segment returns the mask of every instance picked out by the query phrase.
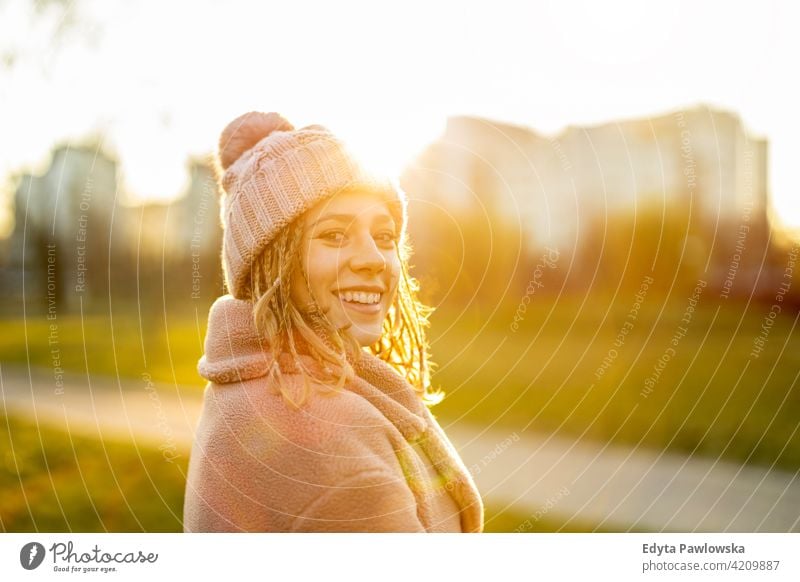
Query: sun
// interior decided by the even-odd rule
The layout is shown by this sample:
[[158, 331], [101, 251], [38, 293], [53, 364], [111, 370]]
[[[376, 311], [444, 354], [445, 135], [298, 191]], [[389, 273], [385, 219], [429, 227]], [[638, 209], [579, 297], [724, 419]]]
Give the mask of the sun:
[[348, 145], [359, 160], [371, 171], [395, 179], [399, 178], [403, 171], [424, 148], [440, 136], [444, 129], [445, 120], [425, 120], [417, 119], [414, 123], [403, 119], [348, 119], [336, 125], [335, 130]]

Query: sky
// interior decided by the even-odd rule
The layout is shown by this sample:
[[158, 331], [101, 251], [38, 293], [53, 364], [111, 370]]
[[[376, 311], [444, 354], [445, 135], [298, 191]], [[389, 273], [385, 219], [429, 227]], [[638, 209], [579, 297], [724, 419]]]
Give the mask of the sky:
[[[126, 202], [177, 197], [187, 185], [186, 158], [213, 151], [222, 128], [246, 110], [279, 111], [296, 126], [320, 122], [350, 142], [370, 163], [395, 174], [429, 142], [442, 134], [448, 115], [474, 115], [554, 133], [568, 126], [655, 116], [699, 104], [737, 112], [749, 132], [770, 142], [769, 190], [777, 217], [787, 226], [800, 227], [800, 176], [795, 169], [795, 142], [800, 132], [798, 69], [800, 12], [791, 2], [573, 1], [562, 2], [378, 1], [187, 2], [100, 0], [0, 1], [0, 207], [10, 208], [9, 174], [44, 171], [52, 145], [98, 137], [120, 160]], [[0, 234], [10, 223], [0, 210]]]

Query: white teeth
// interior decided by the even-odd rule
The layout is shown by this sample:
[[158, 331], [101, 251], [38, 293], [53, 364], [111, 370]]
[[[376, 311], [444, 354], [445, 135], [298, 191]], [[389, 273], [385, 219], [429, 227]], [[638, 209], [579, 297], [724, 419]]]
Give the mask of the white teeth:
[[364, 304], [374, 304], [379, 302], [381, 298], [381, 293], [354, 292], [350, 291], [340, 292], [340, 297], [349, 302], [356, 302]]

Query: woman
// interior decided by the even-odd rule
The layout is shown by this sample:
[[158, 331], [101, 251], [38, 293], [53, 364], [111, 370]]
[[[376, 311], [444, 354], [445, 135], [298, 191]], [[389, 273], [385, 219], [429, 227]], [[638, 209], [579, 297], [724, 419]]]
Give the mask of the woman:
[[200, 374], [209, 381], [189, 466], [184, 512], [184, 531], [481, 532], [484, 506], [460, 458], [427, 408], [438, 396], [430, 393], [425, 327], [427, 311], [416, 301], [416, 286], [409, 274], [405, 241], [405, 195], [389, 181], [368, 174], [329, 131], [319, 125], [297, 129], [276, 113], [247, 113], [230, 123], [220, 138], [224, 275], [229, 294], [218, 299], [211, 308]]

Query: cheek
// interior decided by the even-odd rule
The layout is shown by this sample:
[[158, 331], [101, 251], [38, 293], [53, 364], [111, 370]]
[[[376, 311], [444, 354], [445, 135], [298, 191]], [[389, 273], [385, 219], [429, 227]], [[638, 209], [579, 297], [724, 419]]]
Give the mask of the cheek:
[[390, 280], [389, 285], [392, 295], [392, 301], [394, 300], [401, 275], [401, 263], [398, 254], [395, 252], [387, 257], [387, 269], [390, 274]]
[[[331, 299], [330, 294], [337, 281], [337, 263], [339, 252], [328, 249], [315, 247], [313, 243], [304, 249], [304, 254], [301, 259], [308, 281], [308, 285], [321, 307], [325, 308]], [[308, 294], [305, 282], [301, 280], [306, 296]]]

